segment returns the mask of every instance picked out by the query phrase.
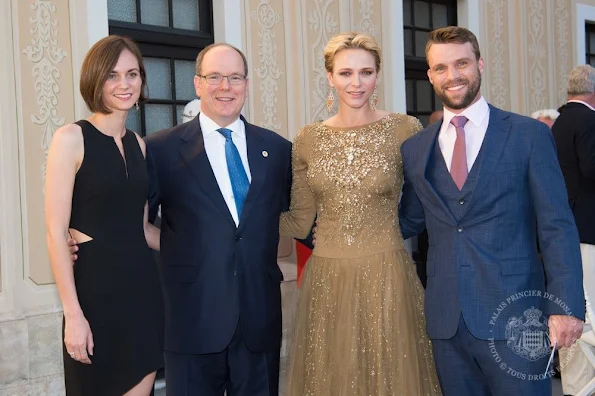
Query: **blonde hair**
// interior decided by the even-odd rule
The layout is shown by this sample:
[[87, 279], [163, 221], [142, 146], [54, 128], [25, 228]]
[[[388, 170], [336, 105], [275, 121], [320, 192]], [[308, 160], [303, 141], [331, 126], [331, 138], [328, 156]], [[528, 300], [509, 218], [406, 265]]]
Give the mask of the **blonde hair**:
[[380, 47], [374, 38], [368, 34], [357, 32], [349, 32], [336, 35], [329, 40], [324, 50], [324, 54], [325, 68], [327, 72], [332, 72], [334, 63], [335, 57], [340, 51], [347, 49], [362, 49], [367, 51], [374, 57], [376, 68], [376, 72], [379, 72], [381, 67], [381, 51]]
[[595, 68], [589, 65], [579, 65], [574, 68], [569, 74], [568, 79], [568, 83], [567, 94], [570, 96], [574, 96], [586, 94], [593, 94], [595, 91]]

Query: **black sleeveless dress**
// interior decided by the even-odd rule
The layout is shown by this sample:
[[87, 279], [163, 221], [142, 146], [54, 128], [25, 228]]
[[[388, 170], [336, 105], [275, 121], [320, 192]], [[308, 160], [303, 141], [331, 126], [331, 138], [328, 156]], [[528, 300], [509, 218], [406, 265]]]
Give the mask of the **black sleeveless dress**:
[[143, 223], [144, 207], [148, 192], [148, 178], [145, 160], [135, 134], [127, 130], [122, 139], [126, 160], [125, 162], [113, 138], [100, 132], [89, 122], [84, 120], [75, 123], [81, 127], [84, 139], [84, 159], [76, 176], [73, 193], [70, 227], [89, 235], [93, 240], [79, 244], [78, 260], [74, 263], [74, 276], [78, 298], [83, 312], [90, 325], [94, 341], [94, 353], [91, 365], [82, 364], [71, 358], [64, 347], [64, 365], [66, 392], [68, 396], [121, 396], [141, 381], [146, 375], [163, 367], [163, 304], [158, 270], [144, 236]]

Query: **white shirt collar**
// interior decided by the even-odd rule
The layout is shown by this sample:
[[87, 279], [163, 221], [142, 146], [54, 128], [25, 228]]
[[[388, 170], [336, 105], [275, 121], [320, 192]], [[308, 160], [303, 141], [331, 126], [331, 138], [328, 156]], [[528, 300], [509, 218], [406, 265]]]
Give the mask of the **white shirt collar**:
[[[213, 133], [220, 133], [216, 130], [223, 128], [217, 124], [217, 123], [207, 116], [203, 112], [199, 112], [199, 120], [202, 132], [205, 137], [209, 136]], [[237, 118], [234, 122], [224, 128], [229, 129], [239, 137], [245, 139], [245, 129], [241, 127], [241, 119]]]
[[571, 102], [575, 103], [579, 103], [584, 105], [590, 109], [594, 111], [595, 111], [595, 108], [589, 104], [583, 101], [579, 100], [568, 100], [568, 103], [572, 103]]
[[486, 100], [481, 96], [479, 100], [467, 108], [462, 112], [460, 114], [456, 114], [445, 108], [444, 107], [443, 124], [448, 125], [454, 116], [465, 116], [475, 127], [479, 127], [482, 123], [484, 119], [488, 116], [489, 112], [489, 106]]

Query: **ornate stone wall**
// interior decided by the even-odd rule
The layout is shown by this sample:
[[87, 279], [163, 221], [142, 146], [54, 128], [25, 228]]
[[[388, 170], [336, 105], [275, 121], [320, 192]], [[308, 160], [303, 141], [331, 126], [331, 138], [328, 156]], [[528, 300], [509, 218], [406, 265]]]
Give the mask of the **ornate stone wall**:
[[27, 210], [24, 211], [23, 238], [25, 249], [26, 274], [35, 284], [40, 285], [53, 283], [53, 278], [50, 271], [46, 248], [43, 203], [43, 185], [45, 178], [45, 167], [47, 154], [54, 131], [61, 126], [74, 119], [74, 98], [72, 65], [69, 60], [70, 46], [70, 17], [68, 0], [32, 0], [14, 2], [17, 14], [19, 36], [16, 61], [17, 67], [17, 89], [20, 93], [22, 105], [19, 110], [21, 121], [21, 174], [23, 199]]
[[45, 176], [45, 160], [53, 132], [60, 126], [74, 119], [74, 81], [71, 53], [70, 8], [69, 0], [13, 0], [2, 2], [0, 20], [2, 27], [0, 74], [3, 89], [0, 95], [0, 105], [2, 117], [0, 154], [1, 186], [0, 250], [2, 261], [2, 291], [0, 295], [0, 395], [63, 395], [61, 344], [61, 310], [49, 264], [45, 240], [44, 203], [43, 185]]
[[573, 61], [572, 12], [574, 1], [568, 0], [529, 0], [525, 1], [487, 0], [483, 6], [482, 17], [484, 19], [481, 45], [486, 63], [486, 76], [483, 88], [484, 95], [496, 106], [523, 114], [529, 114], [534, 111], [545, 108], [557, 108], [566, 101], [566, 76], [574, 65]]
[[[382, 46], [382, 2], [377, 0], [245, 0], [246, 52], [251, 64], [250, 108], [250, 117], [253, 122], [271, 129], [290, 139], [294, 137], [298, 129], [305, 124], [329, 117], [325, 104], [328, 88], [328, 84], [323, 62], [323, 49], [327, 42], [333, 35], [343, 31], [358, 30], [372, 33]], [[384, 86], [380, 84], [380, 102], [379, 106], [383, 106], [382, 100]]]

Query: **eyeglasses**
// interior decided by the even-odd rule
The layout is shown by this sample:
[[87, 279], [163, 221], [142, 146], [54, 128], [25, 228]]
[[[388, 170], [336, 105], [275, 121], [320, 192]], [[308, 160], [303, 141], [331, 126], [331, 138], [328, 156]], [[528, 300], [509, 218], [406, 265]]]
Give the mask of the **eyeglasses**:
[[226, 75], [214, 74], [207, 75], [198, 75], [198, 77], [204, 78], [208, 84], [213, 85], [220, 85], [225, 77], [231, 85], [241, 85], [246, 81], [247, 77], [243, 75], [239, 74]]

